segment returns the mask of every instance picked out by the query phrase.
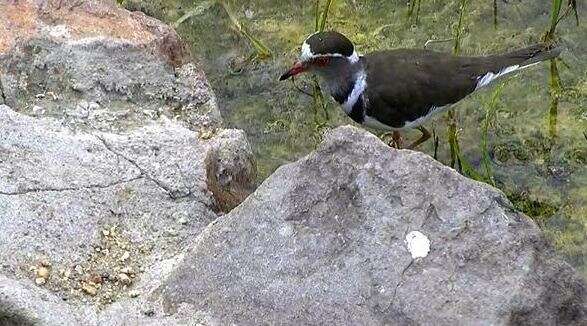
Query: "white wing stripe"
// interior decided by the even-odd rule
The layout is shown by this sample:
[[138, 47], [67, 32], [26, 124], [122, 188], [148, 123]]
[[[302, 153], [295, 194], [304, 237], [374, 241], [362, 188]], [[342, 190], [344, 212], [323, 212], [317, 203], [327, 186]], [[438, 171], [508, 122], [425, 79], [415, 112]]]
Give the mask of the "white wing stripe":
[[493, 81], [498, 78], [505, 75], [515, 71], [519, 69], [521, 67], [518, 65], [515, 65], [504, 68], [496, 74], [492, 72], [489, 72], [486, 74], [477, 78], [478, 81], [475, 90], [479, 89], [488, 85]]

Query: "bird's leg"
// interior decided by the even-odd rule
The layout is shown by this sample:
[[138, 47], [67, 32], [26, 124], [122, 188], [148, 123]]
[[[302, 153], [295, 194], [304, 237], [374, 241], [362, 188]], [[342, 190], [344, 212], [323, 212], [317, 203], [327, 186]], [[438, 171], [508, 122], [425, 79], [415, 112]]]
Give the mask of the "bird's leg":
[[399, 131], [393, 131], [392, 133], [392, 137], [393, 141], [392, 142], [394, 146], [391, 146], [401, 150], [403, 147], [403, 139]]
[[431, 133], [425, 128], [422, 126], [420, 126], [416, 128], [422, 132], [422, 136], [417, 140], [406, 148], [410, 149], [413, 149], [423, 143], [431, 137]]
[[389, 136], [390, 138], [392, 134], [392, 132], [383, 132], [379, 137], [383, 142], [387, 144], [391, 147], [392, 147], [392, 140], [389, 140]]

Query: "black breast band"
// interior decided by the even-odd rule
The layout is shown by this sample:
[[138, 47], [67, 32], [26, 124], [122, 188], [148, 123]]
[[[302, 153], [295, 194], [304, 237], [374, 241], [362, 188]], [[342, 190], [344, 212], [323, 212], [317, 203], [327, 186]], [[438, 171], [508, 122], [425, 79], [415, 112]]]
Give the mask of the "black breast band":
[[348, 114], [351, 119], [358, 123], [363, 123], [365, 119], [365, 111], [364, 107], [363, 96], [361, 95], [353, 106], [351, 112]]

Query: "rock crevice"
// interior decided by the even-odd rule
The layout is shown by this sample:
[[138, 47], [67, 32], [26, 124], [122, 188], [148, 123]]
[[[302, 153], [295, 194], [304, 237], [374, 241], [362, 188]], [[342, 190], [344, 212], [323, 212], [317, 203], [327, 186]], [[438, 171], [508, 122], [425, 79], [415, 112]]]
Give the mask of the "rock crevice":
[[145, 177], [142, 174], [135, 177], [125, 180], [116, 181], [108, 184], [100, 184], [83, 186], [60, 188], [48, 188], [28, 189], [20, 190], [13, 192], [8, 192], [0, 191], [0, 195], [10, 196], [29, 195], [27, 194], [46, 192], [65, 192], [86, 190], [99, 189], [105, 189], [121, 185], [141, 179]]
[[120, 153], [112, 149], [105, 139], [99, 136], [96, 136], [104, 146], [107, 150], [129, 163], [135, 167], [141, 172], [140, 177], [146, 178], [152, 182], [168, 194], [171, 199], [177, 199], [185, 197], [185, 195], [181, 195], [179, 196], [175, 195], [174, 191], [156, 179], [150, 176], [149, 173], [136, 162]]

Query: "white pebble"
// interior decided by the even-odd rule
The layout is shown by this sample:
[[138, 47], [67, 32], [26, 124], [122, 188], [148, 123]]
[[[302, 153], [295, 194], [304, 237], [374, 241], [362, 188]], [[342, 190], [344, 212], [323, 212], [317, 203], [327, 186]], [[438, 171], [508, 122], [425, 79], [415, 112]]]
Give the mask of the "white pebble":
[[427, 256], [430, 250], [430, 241], [425, 235], [418, 231], [413, 231], [408, 233], [405, 240], [408, 250], [411, 254], [413, 259], [419, 258], [423, 258]]

